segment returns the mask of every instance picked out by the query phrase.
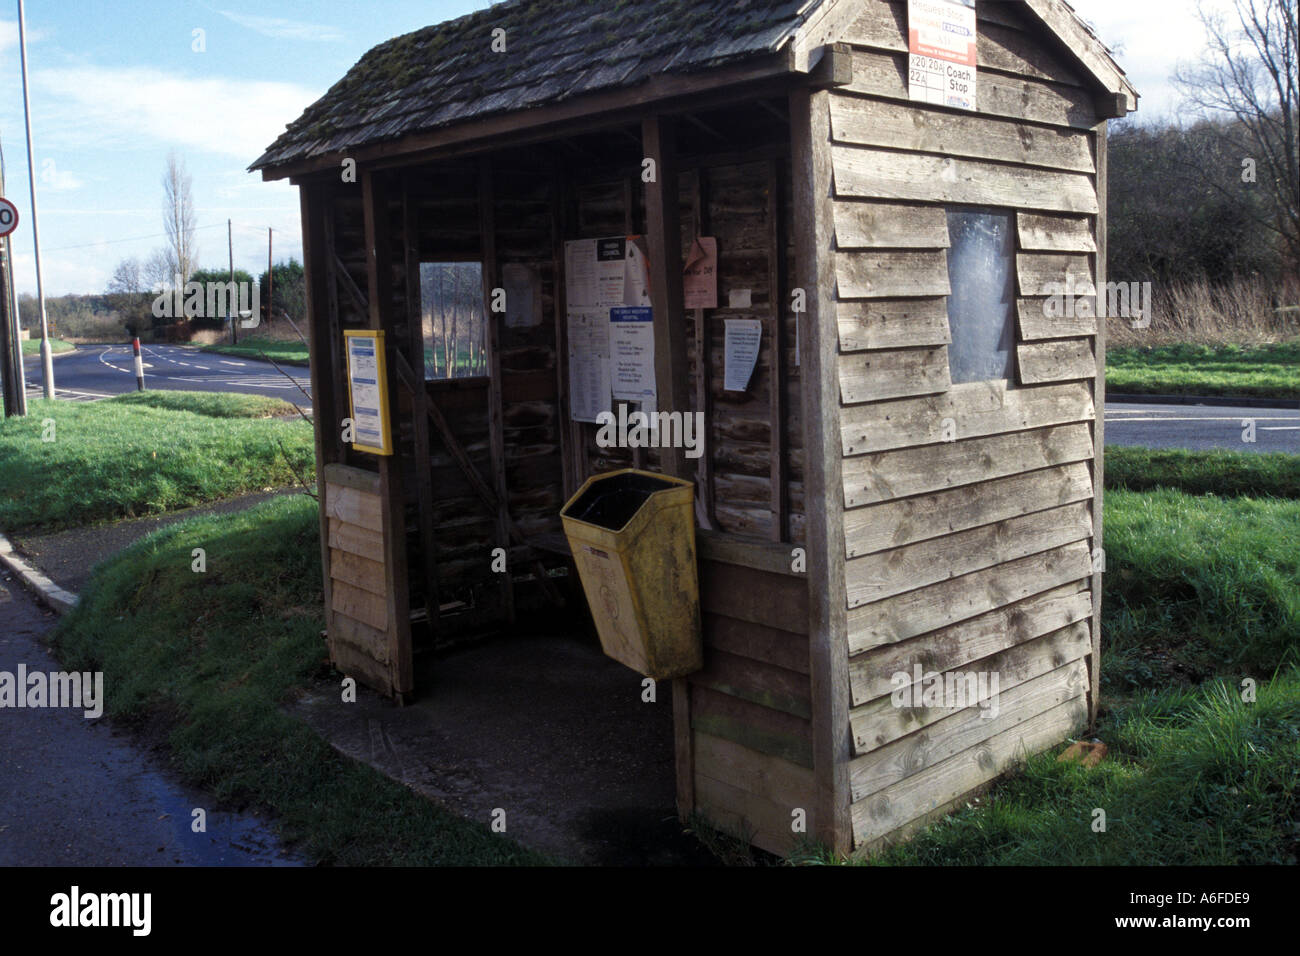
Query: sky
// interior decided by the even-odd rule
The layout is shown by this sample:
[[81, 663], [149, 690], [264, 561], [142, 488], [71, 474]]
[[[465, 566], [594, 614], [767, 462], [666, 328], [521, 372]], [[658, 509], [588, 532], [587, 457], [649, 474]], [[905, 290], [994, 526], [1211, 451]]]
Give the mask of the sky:
[[[163, 245], [162, 178], [169, 150], [178, 152], [192, 176], [200, 267], [227, 266], [226, 220], [232, 220], [234, 265], [256, 274], [266, 268], [268, 226], [273, 230], [275, 261], [302, 256], [297, 189], [284, 182], [266, 183], [246, 169], [280, 133], [372, 47], [388, 38], [489, 6], [486, 0], [231, 0], [26, 0], [27, 44], [44, 287], [46, 295], [102, 292], [118, 262], [127, 257], [143, 259]], [[1179, 98], [1167, 80], [1179, 60], [1193, 59], [1203, 46], [1193, 0], [1072, 0], [1076, 10], [1098, 30], [1142, 95], [1140, 114], [1146, 118], [1176, 115]], [[36, 291], [15, 0], [0, 0], [0, 142], [5, 162], [5, 192], [24, 218], [12, 240], [19, 293]], [[1205, 0], [1225, 8], [1231, 0]]]

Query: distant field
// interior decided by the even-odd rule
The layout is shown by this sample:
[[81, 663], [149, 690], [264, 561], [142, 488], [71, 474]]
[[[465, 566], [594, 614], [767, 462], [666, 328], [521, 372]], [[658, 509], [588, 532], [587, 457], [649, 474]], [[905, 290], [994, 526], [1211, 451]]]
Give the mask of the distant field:
[[[40, 339], [30, 339], [22, 342], [22, 354], [26, 356], [40, 355]], [[73, 344], [63, 340], [53, 338], [49, 340], [52, 353], [59, 353], [71, 351], [76, 347]]]
[[1108, 391], [1115, 393], [1221, 396], [1300, 399], [1300, 341], [1279, 344], [1252, 346], [1167, 345], [1148, 348], [1120, 347], [1107, 349], [1106, 378]]

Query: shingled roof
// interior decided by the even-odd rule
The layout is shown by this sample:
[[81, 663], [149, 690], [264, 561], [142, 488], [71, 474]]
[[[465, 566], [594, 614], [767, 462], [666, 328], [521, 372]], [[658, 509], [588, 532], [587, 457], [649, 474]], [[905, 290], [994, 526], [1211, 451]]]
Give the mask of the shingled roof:
[[[473, 118], [536, 107], [594, 91], [635, 85], [659, 73], [687, 73], [778, 50], [823, 0], [511, 0], [463, 17], [398, 37], [371, 49], [350, 71], [281, 135], [250, 168], [261, 169], [422, 132]], [[491, 52], [494, 29], [505, 29], [506, 53]]]

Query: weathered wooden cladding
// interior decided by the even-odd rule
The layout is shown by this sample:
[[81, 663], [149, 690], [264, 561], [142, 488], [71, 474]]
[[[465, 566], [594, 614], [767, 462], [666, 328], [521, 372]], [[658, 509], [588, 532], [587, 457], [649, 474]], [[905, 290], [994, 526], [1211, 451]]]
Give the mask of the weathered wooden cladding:
[[848, 642], [850, 654], [857, 654], [876, 646], [894, 643], [977, 615], [1060, 585], [1085, 579], [1093, 570], [1092, 554], [1086, 541], [1079, 540], [1066, 545], [911, 591], [848, 611]]
[[838, 252], [835, 257], [837, 289], [840, 299], [945, 296], [950, 292], [946, 253], [942, 250], [930, 251], [909, 250], [900, 252], [854, 251]]
[[1022, 212], [1017, 213], [1017, 232], [1020, 250], [1029, 251], [1077, 252], [1088, 253], [1096, 252], [1096, 244], [1093, 234], [1093, 218], [1084, 216], [1067, 216]]
[[1092, 179], [1088, 174], [1043, 170], [1027, 177], [1021, 167], [980, 160], [884, 150], [873, 147], [834, 146], [832, 152], [836, 197], [937, 202], [944, 203], [1027, 208], [1075, 213], [1097, 213], [1097, 201]]
[[1012, 687], [999, 686], [995, 711], [978, 706], [955, 712], [948, 711], [945, 716], [908, 736], [868, 751], [849, 764], [853, 800], [857, 801], [1014, 727], [1037, 715], [1082, 696], [1086, 686], [1086, 667], [1081, 659]]
[[847, 558], [854, 558], [977, 527], [1090, 498], [1093, 492], [1089, 469], [1084, 461], [1037, 471], [1025, 472], [972, 485], [880, 503], [847, 511], [845, 515], [845, 545]]
[[831, 115], [834, 140], [838, 143], [994, 161], [1084, 173], [1096, 172], [1088, 130], [1084, 129], [1053, 127], [973, 114], [922, 108], [915, 103], [845, 95], [833, 97]]
[[[1013, 119], [1042, 125], [1089, 130], [1098, 122], [1091, 94], [1082, 89], [1036, 79], [982, 72], [977, 81], [977, 115]], [[853, 81], [840, 89], [846, 92], [897, 100], [908, 100], [907, 54], [855, 49], [852, 53]]]
[[1033, 298], [1021, 298], [1017, 300], [1018, 325], [1021, 339], [1027, 341], [1097, 335], [1098, 325], [1095, 316], [1095, 297], [1088, 297], [1083, 308], [1078, 298], [1069, 313], [1065, 312], [1063, 299]]
[[835, 243], [838, 250], [882, 248], [893, 249], [907, 248], [936, 249], [947, 248], [950, 243], [946, 218], [943, 209], [933, 206], [863, 201], [865, 202], [837, 202], [834, 207]]
[[[879, 349], [942, 345], [949, 344], [951, 337], [945, 299], [940, 297], [911, 299], [882, 299], [843, 301], [837, 304], [840, 351], [845, 353]], [[846, 204], [836, 203], [837, 209]]]
[[942, 392], [950, 387], [949, 363], [946, 346], [874, 351], [841, 355], [837, 361], [842, 404], [848, 404]]
[[965, 793], [1005, 771], [1026, 757], [1058, 743], [1087, 720], [1086, 698], [1082, 696], [1028, 718], [1014, 727], [887, 787], [851, 805], [855, 845], [862, 849], [914, 819]]
[[843, 472], [845, 507], [854, 509], [877, 502], [888, 501], [945, 489], [972, 485], [1050, 466], [1090, 460], [1094, 452], [1091, 433], [1086, 423], [1018, 431], [985, 437], [869, 454], [844, 460]]
[[841, 419], [843, 453], [846, 457], [948, 441], [950, 426], [958, 439], [1027, 430], [1094, 419], [1094, 411], [1091, 389], [1082, 383], [1009, 389], [1004, 382], [961, 383], [940, 395], [844, 408]]
[[856, 558], [846, 562], [845, 575], [850, 609], [895, 595], [1091, 537], [1093, 533], [1091, 501], [1083, 501], [996, 522], [946, 536]]
[[1087, 620], [1092, 611], [1091, 598], [1082, 579], [905, 641], [875, 648], [851, 658], [849, 674], [854, 708], [881, 697], [887, 697], [900, 686], [893, 675], [907, 673], [909, 685], [915, 667], [919, 665], [926, 672], [952, 670], [992, 656], [1009, 648]]
[[1097, 360], [1093, 350], [1093, 341], [1089, 338], [1059, 340], [1022, 344], [1017, 347], [1018, 366], [1021, 381], [1024, 385], [1095, 378], [1097, 374]]
[[1050, 296], [1055, 295], [1079, 297], [1096, 295], [1091, 258], [1087, 255], [1062, 253], [1022, 253], [1017, 256], [1016, 270], [1020, 295], [1026, 296]]

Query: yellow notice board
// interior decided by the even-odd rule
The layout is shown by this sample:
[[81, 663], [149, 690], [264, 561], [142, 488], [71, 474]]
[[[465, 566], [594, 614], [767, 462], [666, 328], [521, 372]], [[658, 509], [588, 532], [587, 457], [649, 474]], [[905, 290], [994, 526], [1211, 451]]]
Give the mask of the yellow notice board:
[[345, 330], [345, 336], [350, 406], [353, 424], [352, 448], [380, 455], [392, 455], [383, 331], [367, 330]]

